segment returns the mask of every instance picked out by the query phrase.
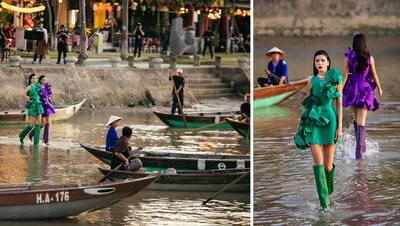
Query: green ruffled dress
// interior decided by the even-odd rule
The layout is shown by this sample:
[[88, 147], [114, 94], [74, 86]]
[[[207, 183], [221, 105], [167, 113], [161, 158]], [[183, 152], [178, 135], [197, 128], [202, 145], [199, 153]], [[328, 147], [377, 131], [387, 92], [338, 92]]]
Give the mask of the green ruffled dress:
[[29, 92], [29, 100], [26, 104], [26, 108], [28, 109], [28, 116], [33, 117], [35, 117], [39, 115], [44, 113], [44, 112], [40, 99], [40, 95], [41, 89], [42, 87], [40, 83], [36, 82], [36, 83], [31, 85], [30, 84], [31, 88]]
[[296, 145], [299, 149], [306, 149], [311, 144], [319, 144], [323, 145], [328, 144], [335, 144], [335, 137], [338, 124], [336, 112], [334, 106], [334, 100], [340, 97], [340, 94], [335, 86], [342, 83], [342, 76], [339, 69], [334, 68], [327, 71], [325, 80], [320, 79], [318, 76], [313, 76], [311, 79], [312, 88], [310, 96], [303, 101], [304, 108], [299, 126], [298, 131], [294, 138]]

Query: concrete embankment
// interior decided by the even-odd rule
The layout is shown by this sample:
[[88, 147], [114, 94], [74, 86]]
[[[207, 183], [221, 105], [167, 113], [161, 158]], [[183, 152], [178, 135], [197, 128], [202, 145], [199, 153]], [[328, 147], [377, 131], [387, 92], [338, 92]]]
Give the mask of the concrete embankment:
[[[0, 67], [0, 81], [1, 85], [0, 94], [1, 98], [0, 103], [0, 110], [24, 108], [25, 101], [23, 94], [26, 79], [30, 73], [36, 73], [37, 77], [42, 74], [45, 75], [52, 86], [53, 92], [53, 101], [56, 105], [71, 104], [87, 98], [86, 105], [93, 105], [97, 107], [105, 106], [140, 105], [167, 105], [171, 98], [172, 83], [168, 79], [168, 69], [141, 69], [121, 67], [120, 68], [98, 67], [93, 67], [87, 66], [74, 68], [62, 66], [24, 66], [20, 67]], [[217, 75], [220, 75], [221, 80], [231, 85], [232, 89], [235, 93], [240, 93], [249, 90], [249, 81], [245, 74], [249, 73], [240, 68], [222, 68], [215, 71]], [[193, 69], [187, 68], [184, 73], [190, 73], [190, 70], [194, 70], [200, 75], [202, 70], [210, 71], [210, 68], [199, 68]], [[185, 90], [188, 100], [195, 99], [189, 88]]]
[[370, 35], [400, 35], [400, 1], [396, 0], [364, 0], [360, 1], [356, 0], [341, 1], [309, 0], [293, 0], [289, 1], [271, 0], [257, 0], [254, 4], [254, 14], [255, 18], [254, 29], [256, 35], [271, 35], [300, 36], [351, 35], [356, 32], [363, 32]]

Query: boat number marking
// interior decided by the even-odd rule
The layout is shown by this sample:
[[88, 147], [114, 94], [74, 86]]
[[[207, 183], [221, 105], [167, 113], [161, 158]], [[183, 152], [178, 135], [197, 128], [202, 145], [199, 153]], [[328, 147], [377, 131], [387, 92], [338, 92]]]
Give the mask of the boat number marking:
[[57, 192], [53, 195], [52, 195], [48, 193], [37, 193], [36, 196], [36, 204], [40, 204], [56, 202], [68, 202], [70, 198], [69, 196], [69, 192], [67, 191], [59, 191], [61, 192]]
[[226, 168], [226, 167], [225, 163], [218, 163], [218, 169], [221, 170], [225, 170]]

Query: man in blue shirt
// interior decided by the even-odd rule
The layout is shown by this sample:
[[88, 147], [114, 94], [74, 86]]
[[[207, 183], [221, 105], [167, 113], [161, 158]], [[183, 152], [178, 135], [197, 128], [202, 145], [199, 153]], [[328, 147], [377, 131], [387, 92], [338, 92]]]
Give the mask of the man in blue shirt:
[[120, 120], [122, 120], [122, 118], [117, 116], [111, 115], [106, 125], [109, 128], [107, 132], [106, 139], [106, 151], [112, 151], [112, 148], [114, 148], [116, 144], [116, 141], [120, 138], [116, 129]]
[[259, 77], [257, 80], [261, 87], [287, 84], [288, 82], [288, 72], [287, 65], [286, 61], [282, 59], [284, 55], [284, 52], [278, 48], [277, 47], [273, 47], [273, 48], [267, 51], [266, 56], [272, 57], [271, 58], [271, 62], [270, 60], [267, 66], [267, 69], [264, 70], [267, 77]]

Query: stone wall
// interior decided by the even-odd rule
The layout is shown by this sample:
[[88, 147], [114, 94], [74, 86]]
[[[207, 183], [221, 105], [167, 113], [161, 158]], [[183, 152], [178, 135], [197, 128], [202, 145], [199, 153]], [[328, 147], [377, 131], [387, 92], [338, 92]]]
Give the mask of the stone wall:
[[[47, 79], [52, 86], [53, 92], [53, 101], [55, 105], [60, 105], [76, 103], [80, 101], [84, 98], [88, 98], [85, 105], [93, 105], [97, 107], [104, 106], [118, 106], [127, 105], [131, 106], [140, 105], [168, 105], [171, 98], [172, 83], [168, 79], [168, 69], [151, 69], [115, 68], [89, 67], [91, 66], [73, 68], [69, 67], [51, 66], [40, 66], [8, 67], [4, 66], [0, 68], [0, 81], [1, 85], [0, 92], [0, 110], [16, 109], [20, 109], [24, 108], [25, 100], [23, 97], [24, 84], [29, 74], [34, 72], [37, 76], [42, 74], [46, 75]], [[220, 74], [230, 74], [232, 78], [242, 82], [245, 73], [240, 69], [233, 70], [226, 68], [221, 68]], [[192, 96], [190, 90], [185, 89], [186, 95], [189, 103]], [[223, 73], [226, 69], [230, 73]]]
[[333, 0], [329, 1], [323, 0], [258, 0], [254, 2], [254, 30], [255, 34], [295, 36], [312, 36], [335, 35], [350, 35], [356, 32], [363, 32], [370, 35], [400, 35], [400, 0]]

